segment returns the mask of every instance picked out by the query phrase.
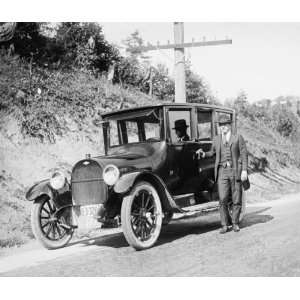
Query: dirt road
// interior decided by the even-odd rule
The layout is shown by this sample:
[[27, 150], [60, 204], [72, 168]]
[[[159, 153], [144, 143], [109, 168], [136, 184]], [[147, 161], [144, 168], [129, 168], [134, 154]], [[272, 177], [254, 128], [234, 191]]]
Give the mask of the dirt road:
[[219, 224], [218, 214], [210, 216], [191, 219], [174, 221], [163, 229], [158, 244], [154, 247], [145, 251], [136, 251], [129, 247], [121, 233], [115, 233], [109, 236], [86, 240], [60, 250], [50, 251], [43, 249], [39, 246], [35, 249], [21, 251], [5, 257], [0, 258], [0, 276], [300, 276], [300, 194], [294, 194], [275, 201], [257, 204], [249, 206], [245, 217], [242, 223], [242, 230], [238, 233], [230, 232], [224, 235], [218, 234]]

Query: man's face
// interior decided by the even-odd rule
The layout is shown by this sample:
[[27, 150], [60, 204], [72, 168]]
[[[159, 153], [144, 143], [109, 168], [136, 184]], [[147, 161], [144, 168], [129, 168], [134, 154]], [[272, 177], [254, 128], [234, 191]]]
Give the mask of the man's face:
[[221, 126], [220, 124], [220, 129], [222, 134], [224, 135], [228, 133], [231, 129], [231, 124], [222, 124]]
[[184, 128], [177, 128], [175, 131], [178, 138], [180, 138], [186, 135], [186, 129]]

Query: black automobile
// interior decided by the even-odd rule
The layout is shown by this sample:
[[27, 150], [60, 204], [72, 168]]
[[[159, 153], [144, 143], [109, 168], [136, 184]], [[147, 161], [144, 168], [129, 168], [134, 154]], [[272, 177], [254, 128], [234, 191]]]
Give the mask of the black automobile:
[[[97, 228], [103, 229], [120, 225], [128, 243], [136, 249], [145, 249], [153, 246], [159, 237], [162, 225], [168, 223], [176, 213], [185, 216], [206, 214], [218, 209], [217, 187], [214, 183], [214, 158], [205, 158], [199, 161], [194, 152], [201, 147], [205, 152], [211, 148], [213, 137], [219, 133], [218, 125], [215, 121], [222, 114], [228, 115], [232, 121], [234, 132], [236, 128], [236, 115], [233, 109], [203, 104], [182, 104], [170, 103], [122, 110], [103, 114], [102, 119], [105, 154], [100, 156], [92, 157], [88, 154], [74, 165], [69, 181], [62, 172], [56, 171], [50, 179], [39, 182], [29, 189], [25, 197], [33, 203], [31, 221], [34, 235], [47, 249], [54, 249], [65, 246], [70, 240], [76, 228], [89, 230]], [[188, 140], [182, 141], [177, 136], [173, 126], [184, 119]], [[243, 194], [243, 205], [241, 219], [245, 208], [245, 198]]]

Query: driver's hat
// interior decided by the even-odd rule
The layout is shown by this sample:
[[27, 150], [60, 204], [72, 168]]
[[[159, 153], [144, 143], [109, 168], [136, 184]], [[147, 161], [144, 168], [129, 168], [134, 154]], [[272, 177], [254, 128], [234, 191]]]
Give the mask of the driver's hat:
[[184, 119], [179, 119], [175, 121], [174, 124], [174, 128], [171, 129], [176, 129], [174, 130], [190, 127], [186, 124], [186, 120]]

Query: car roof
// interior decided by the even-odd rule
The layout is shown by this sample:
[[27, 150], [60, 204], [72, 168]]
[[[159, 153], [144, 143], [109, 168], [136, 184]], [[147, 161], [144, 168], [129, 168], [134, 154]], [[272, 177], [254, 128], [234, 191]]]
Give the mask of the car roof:
[[136, 112], [148, 109], [152, 109], [162, 107], [200, 107], [210, 109], [219, 109], [224, 111], [233, 112], [235, 110], [227, 107], [207, 104], [189, 103], [176, 103], [172, 102], [170, 103], [162, 103], [154, 105], [136, 107], [130, 108], [114, 111], [108, 112], [101, 114], [102, 118], [108, 118], [113, 116], [122, 115], [131, 112]]

